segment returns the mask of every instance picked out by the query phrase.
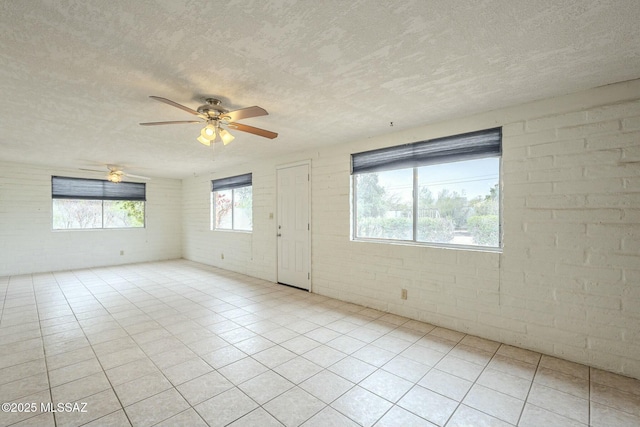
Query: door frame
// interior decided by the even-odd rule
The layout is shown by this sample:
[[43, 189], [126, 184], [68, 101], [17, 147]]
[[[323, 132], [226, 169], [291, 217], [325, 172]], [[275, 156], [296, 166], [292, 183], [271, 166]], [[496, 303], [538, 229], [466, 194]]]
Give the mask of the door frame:
[[[308, 236], [308, 267], [309, 271], [308, 280], [308, 292], [312, 293], [312, 275], [311, 252], [312, 244], [311, 240], [312, 236], [311, 229], [311, 225], [312, 221], [311, 212], [312, 199], [311, 194], [311, 159], [304, 160], [280, 165], [276, 165], [276, 190], [275, 194], [276, 210], [276, 220], [274, 224], [274, 235], [278, 235], [278, 226], [280, 213], [278, 197], [280, 189], [278, 187], [278, 171], [284, 169], [302, 166], [306, 165], [308, 173], [308, 182], [307, 186], [308, 196], [308, 221], [309, 225]], [[279, 283], [279, 254], [278, 248], [279, 242], [276, 236], [275, 255], [276, 262], [275, 269], [276, 283]]]

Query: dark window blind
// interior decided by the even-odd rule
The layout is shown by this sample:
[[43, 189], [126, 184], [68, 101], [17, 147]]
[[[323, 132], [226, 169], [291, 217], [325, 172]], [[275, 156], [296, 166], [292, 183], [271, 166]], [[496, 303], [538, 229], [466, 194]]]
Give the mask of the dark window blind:
[[104, 180], [75, 178], [54, 176], [52, 178], [52, 197], [62, 199], [80, 199], [103, 200], [123, 200], [146, 201], [146, 183], [134, 183], [126, 182], [114, 183]]
[[423, 166], [433, 164], [462, 161], [501, 155], [501, 141], [502, 137], [501, 128], [494, 128], [453, 136], [440, 138], [392, 147], [352, 154], [352, 174]]
[[252, 185], [252, 172], [247, 174], [213, 180], [212, 181], [212, 191], [218, 191], [236, 188], [248, 186]]

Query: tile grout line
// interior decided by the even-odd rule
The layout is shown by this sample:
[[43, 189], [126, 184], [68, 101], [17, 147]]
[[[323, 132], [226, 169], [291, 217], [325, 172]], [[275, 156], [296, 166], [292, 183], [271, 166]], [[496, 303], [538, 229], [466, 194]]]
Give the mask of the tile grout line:
[[525, 409], [532, 389], [535, 381], [535, 379], [540, 368], [540, 364], [542, 360], [542, 354], [540, 354], [536, 366], [536, 371], [535, 371], [528, 389], [527, 394], [524, 400], [524, 403], [517, 421], [516, 425], [518, 425], [520, 422]]

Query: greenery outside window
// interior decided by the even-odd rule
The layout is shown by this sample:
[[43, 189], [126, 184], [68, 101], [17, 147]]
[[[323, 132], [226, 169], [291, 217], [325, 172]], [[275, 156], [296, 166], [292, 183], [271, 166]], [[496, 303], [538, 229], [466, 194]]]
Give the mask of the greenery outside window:
[[214, 180], [212, 182], [212, 223], [211, 228], [217, 230], [227, 230], [252, 231], [252, 173]]
[[401, 241], [448, 246], [500, 248], [500, 182], [501, 128], [496, 128], [467, 134], [359, 153], [352, 155], [353, 225], [353, 238], [359, 240], [378, 240]]
[[52, 176], [52, 217], [54, 230], [85, 229], [143, 228], [145, 224], [146, 185], [142, 183], [115, 183], [104, 180], [88, 179]]

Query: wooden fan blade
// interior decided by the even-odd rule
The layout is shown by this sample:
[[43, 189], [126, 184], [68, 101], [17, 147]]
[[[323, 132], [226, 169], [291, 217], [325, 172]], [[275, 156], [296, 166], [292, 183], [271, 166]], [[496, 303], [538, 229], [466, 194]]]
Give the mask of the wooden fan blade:
[[151, 122], [139, 123], [140, 125], [145, 126], [168, 125], [166, 124], [183, 124], [200, 123], [204, 123], [200, 121], [164, 121], [162, 122]]
[[235, 121], [247, 118], [268, 115], [268, 112], [264, 109], [260, 107], [256, 106], [251, 106], [253, 107], [249, 107], [228, 112], [222, 115], [222, 117], [229, 117], [231, 121]]
[[156, 96], [151, 96], [149, 97], [160, 102], [162, 102], [180, 109], [194, 115], [201, 116], [203, 116], [195, 110], [192, 109], [165, 98]]
[[277, 133], [262, 129], [242, 124], [236, 123], [229, 123], [229, 127], [245, 132], [251, 133], [259, 136], [271, 139], [275, 139], [278, 135]]

